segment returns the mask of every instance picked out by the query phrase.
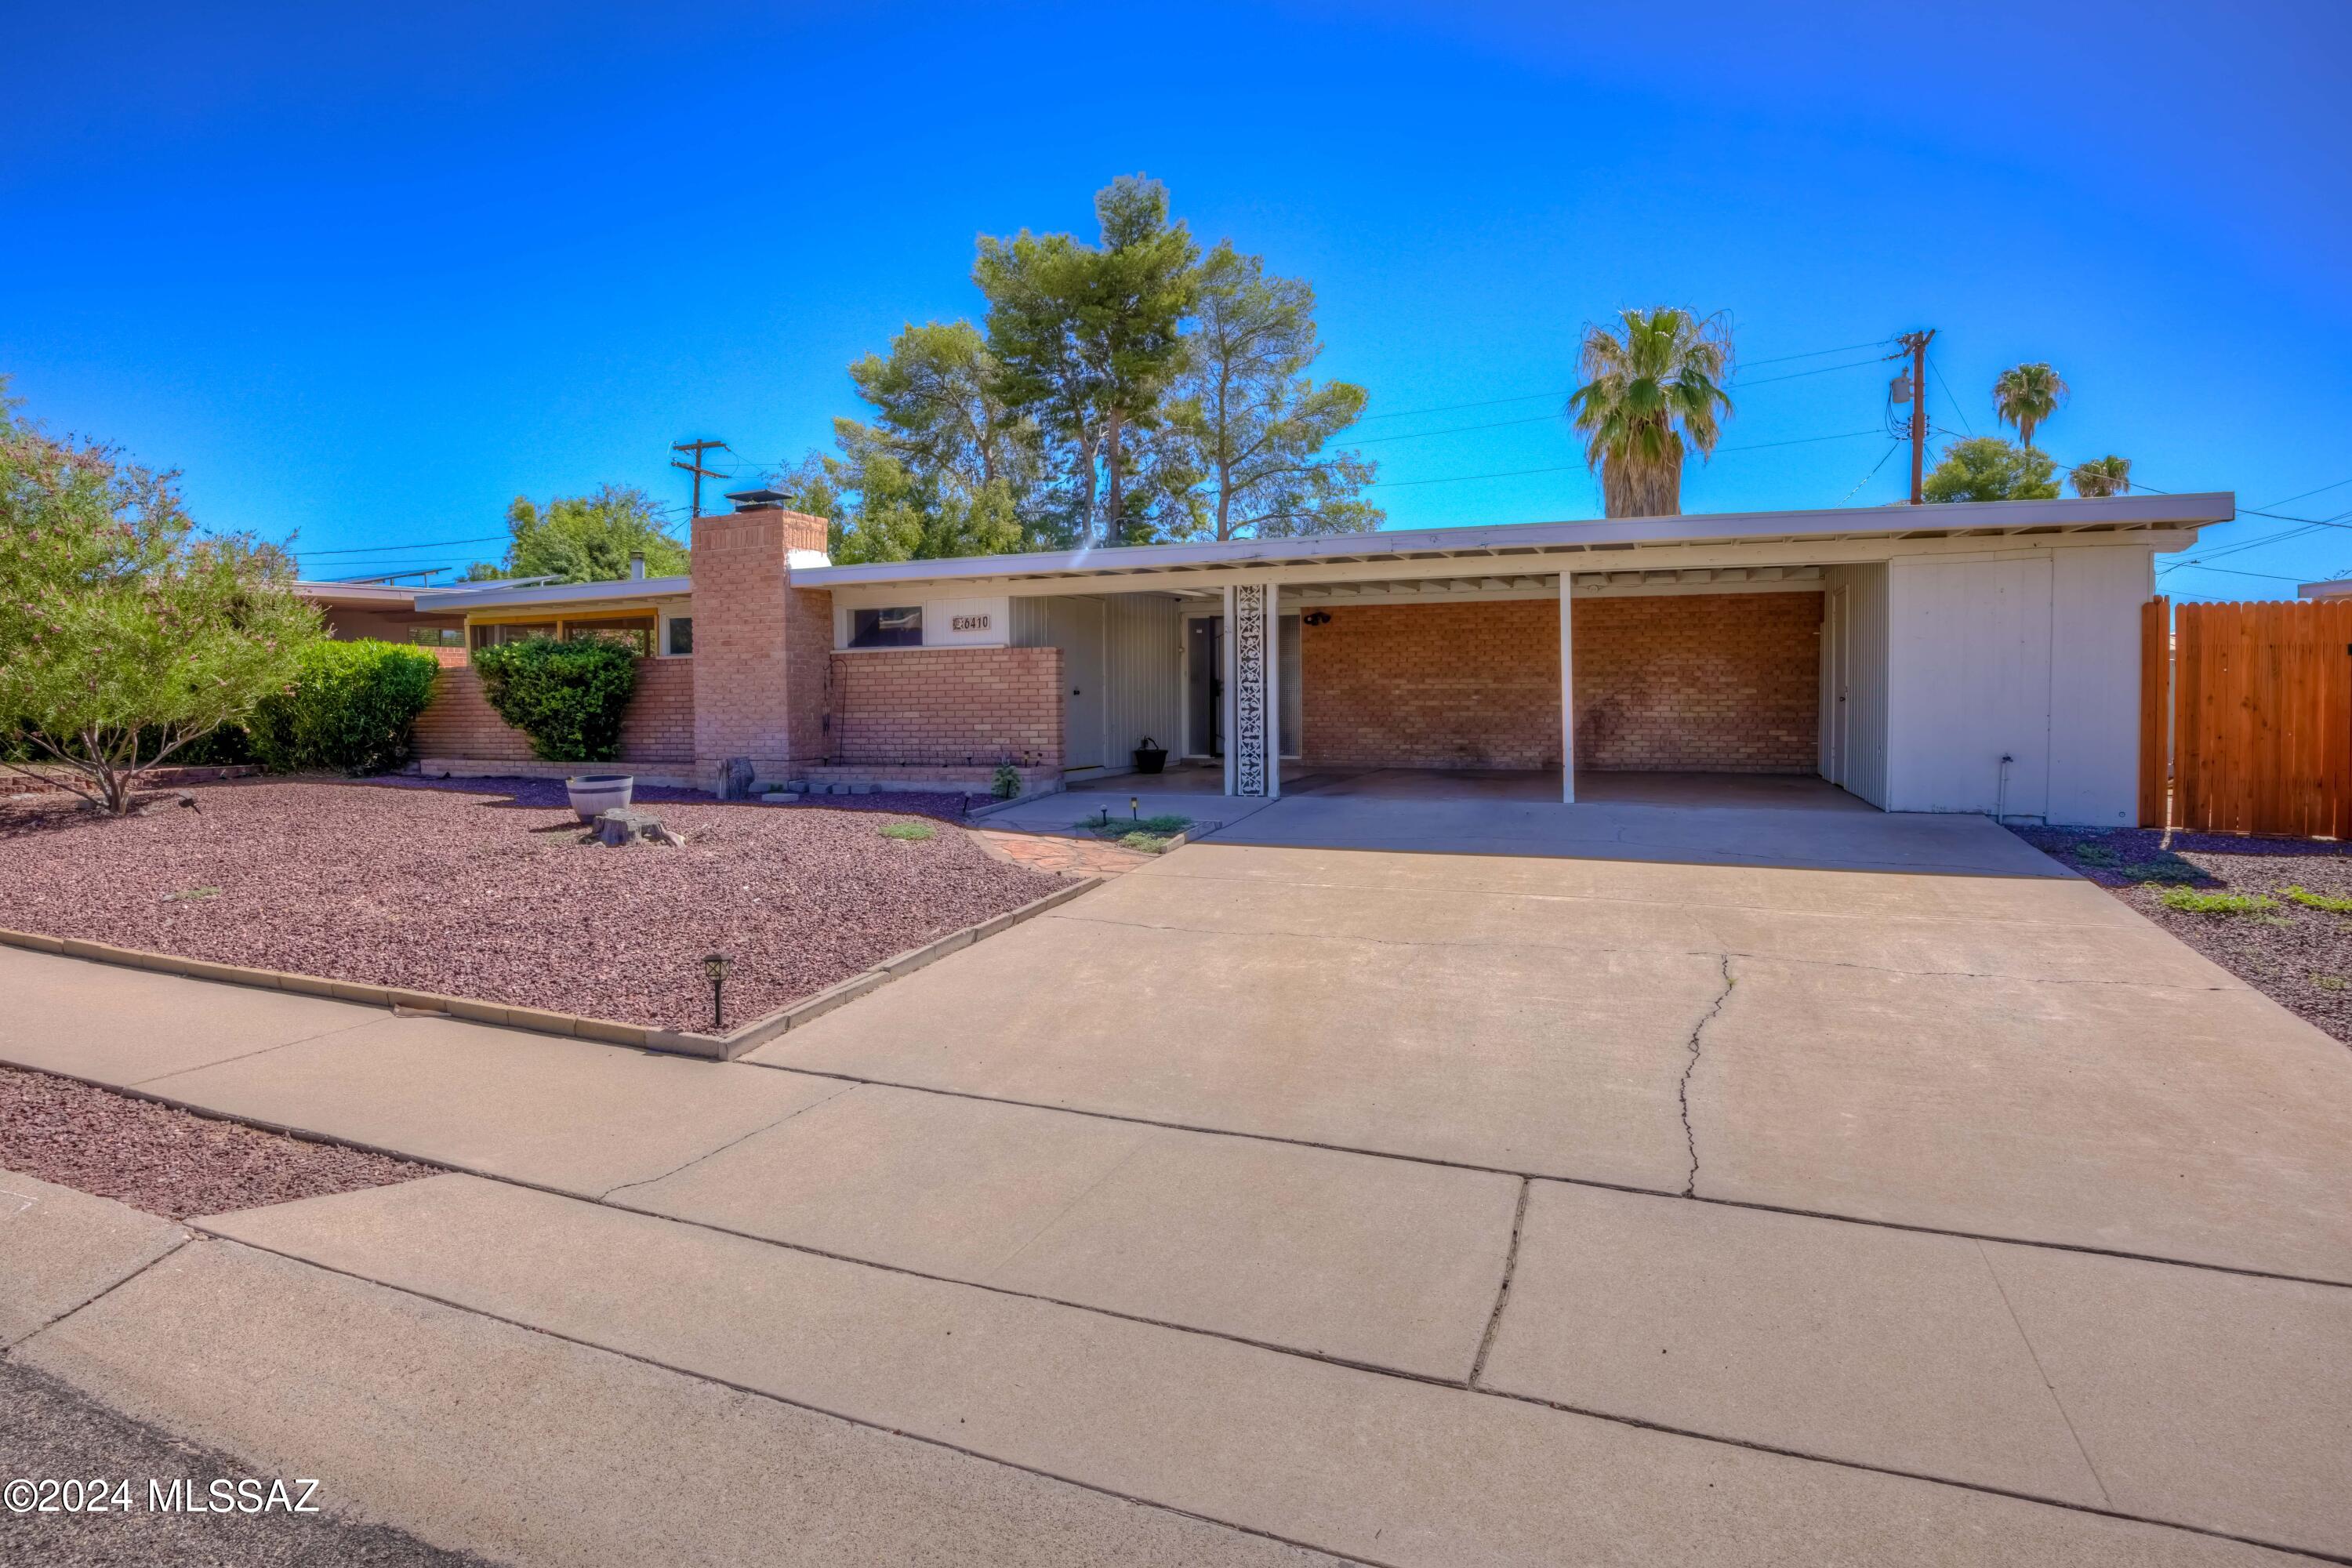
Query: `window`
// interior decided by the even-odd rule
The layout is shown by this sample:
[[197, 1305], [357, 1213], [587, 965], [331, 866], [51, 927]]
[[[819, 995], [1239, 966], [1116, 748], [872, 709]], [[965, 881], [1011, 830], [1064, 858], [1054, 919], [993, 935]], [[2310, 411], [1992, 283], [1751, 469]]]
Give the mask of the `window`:
[[456, 647], [464, 646], [465, 635], [461, 627], [413, 626], [411, 630], [412, 643], [423, 647]]
[[554, 622], [524, 624], [504, 623], [474, 626], [473, 629], [474, 647], [478, 648], [521, 641], [533, 637], [555, 637], [559, 627]]
[[666, 653], [671, 656], [690, 656], [693, 652], [693, 620], [691, 616], [672, 616], [667, 623]]
[[644, 658], [651, 653], [653, 624], [650, 618], [609, 618], [590, 620], [565, 621], [562, 631], [563, 640], [573, 641], [599, 638], [622, 644]]
[[919, 647], [923, 644], [920, 605], [853, 610], [850, 648]]

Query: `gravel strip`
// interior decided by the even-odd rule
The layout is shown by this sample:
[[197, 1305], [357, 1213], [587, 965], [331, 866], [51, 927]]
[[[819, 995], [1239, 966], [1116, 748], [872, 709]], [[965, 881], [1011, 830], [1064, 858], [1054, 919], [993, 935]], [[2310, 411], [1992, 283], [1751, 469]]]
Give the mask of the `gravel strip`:
[[[422, 990], [673, 1028], [708, 1029], [711, 1002], [701, 959], [717, 951], [733, 962], [725, 994], [729, 1027], [791, 1003], [935, 937], [1018, 907], [1065, 885], [1063, 879], [992, 858], [958, 826], [919, 843], [882, 837], [876, 817], [913, 814], [874, 806], [781, 808], [644, 794], [665, 824], [687, 837], [687, 847], [584, 845], [569, 807], [531, 804], [543, 796], [480, 781], [405, 781], [396, 785], [272, 779], [195, 788], [194, 810], [164, 794], [131, 818], [115, 820], [47, 796], [0, 805], [0, 925], [226, 963]], [[531, 781], [561, 798], [561, 781]]]
[[338, 1517], [334, 1478], [324, 1478], [312, 1502], [330, 1511], [313, 1515], [150, 1512], [147, 1480], [191, 1480], [202, 1490], [216, 1479], [236, 1480], [254, 1475], [253, 1467], [115, 1411], [54, 1379], [14, 1363], [0, 1363], [0, 1478], [106, 1478], [131, 1482], [131, 1512], [0, 1515], [0, 1562], [55, 1568], [488, 1568], [482, 1558], [436, 1549], [395, 1529]]
[[[2018, 827], [2020, 837], [2110, 890], [2137, 911], [2339, 1041], [2352, 1044], [2352, 916], [2302, 906], [2284, 895], [2290, 886], [2326, 897], [2352, 899], [2352, 846], [2331, 841], [2260, 838], [2139, 829], [2108, 830]], [[2169, 910], [2160, 900], [2168, 885], [2271, 897], [2277, 909], [2255, 914], [2194, 913]]]
[[177, 1220], [390, 1184], [437, 1173], [434, 1168], [373, 1153], [300, 1140], [234, 1122], [210, 1119], [45, 1073], [0, 1067], [0, 1166]]

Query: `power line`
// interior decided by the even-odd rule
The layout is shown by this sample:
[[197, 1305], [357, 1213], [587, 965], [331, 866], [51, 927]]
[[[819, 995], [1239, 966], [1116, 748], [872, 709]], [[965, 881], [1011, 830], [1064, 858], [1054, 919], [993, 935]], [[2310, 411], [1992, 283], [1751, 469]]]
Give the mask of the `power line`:
[[2347, 485], [2352, 485], [2352, 479], [2347, 479], [2274, 501], [2264, 503], [2268, 508], [2284, 505]]
[[1873, 428], [1858, 431], [1716, 448], [1717, 453], [1727, 453], [1849, 439], [1882, 434], [1880, 430]]
[[2195, 563], [2185, 562], [2175, 563], [2177, 567], [2245, 577], [2286, 582], [2302, 583], [2312, 579], [2291, 575], [2253, 572], [2201, 565]]
[[1889, 340], [1881, 339], [1839, 347], [1747, 362], [1752, 365], [1762, 365], [1824, 356], [1832, 353], [1854, 352], [1864, 348], [1883, 346]]
[[[1559, 397], [1564, 402], [1569, 394], [1562, 392], [1541, 392], [1506, 397], [1362, 416], [1356, 423], [1361, 423], [1505, 405], [1534, 400]], [[1884, 339], [1831, 348], [1746, 362], [1750, 367], [1791, 362], [1881, 346]]]
[[1444, 436], [1538, 423], [1551, 423], [1560, 416], [1555, 414], [1547, 414], [1530, 417], [1433, 430], [1430, 431], [1374, 437], [1370, 439], [1351, 443], [1355, 446], [1381, 444], [1400, 440]]
[[1362, 416], [1358, 423], [1496, 406], [1556, 397], [1565, 398], [1566, 394], [1545, 392], [1496, 399]]
[[1927, 362], [1930, 372], [1938, 386], [1943, 392], [1968, 433], [1969, 438], [1973, 438], [1972, 426], [1967, 419], [1963, 406], [1948, 386], [1932, 358]]
[[1897, 354], [1885, 354], [1864, 360], [1858, 360], [1841, 364], [1792, 373], [1758, 381], [1742, 383], [1736, 381], [1727, 384], [1733, 389], [1751, 388], [1786, 381], [1848, 370], [1872, 364], [1887, 363], [1901, 356]]
[[511, 540], [509, 533], [460, 540], [314, 550], [296, 550], [289, 552], [299, 557], [311, 557], [339, 555], [375, 555], [405, 551], [446, 548], [484, 542], [503, 542]]
[[1372, 486], [1385, 488], [1405, 488], [1436, 484], [1455, 483], [1584, 470], [1584, 464], [1571, 464], [1546, 468], [1414, 480], [1373, 480]]
[[[1904, 445], [1899, 439], [1891, 443], [1877, 461], [1853, 487], [1841, 498], [1839, 504], [1843, 505], [1859, 493], [1884, 466], [1886, 461]], [[1866, 432], [1871, 435], [1880, 432]]]

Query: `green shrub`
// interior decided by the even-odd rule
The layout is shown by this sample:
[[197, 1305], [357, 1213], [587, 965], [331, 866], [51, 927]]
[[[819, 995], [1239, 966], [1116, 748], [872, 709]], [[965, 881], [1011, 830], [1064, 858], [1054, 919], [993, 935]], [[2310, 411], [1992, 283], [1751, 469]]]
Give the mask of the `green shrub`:
[[936, 829], [931, 824], [921, 822], [895, 822], [885, 825], [877, 830], [881, 836], [890, 839], [911, 842], [929, 840], [936, 837]]
[[2352, 899], [2329, 896], [2311, 892], [2297, 885], [2290, 885], [2283, 889], [2284, 896], [2294, 902], [2305, 907], [2334, 913], [2352, 913]]
[[2121, 864], [2121, 857], [2114, 848], [2106, 845], [2094, 842], [2086, 842], [2075, 846], [2072, 852], [2075, 859], [2082, 864], [2103, 868], [2113, 868]]
[[379, 641], [320, 641], [302, 649], [291, 688], [263, 699], [248, 723], [253, 757], [273, 771], [332, 769], [357, 775], [397, 766], [410, 755], [414, 724], [431, 699], [439, 667], [432, 655], [417, 647]]
[[637, 677], [637, 656], [627, 645], [602, 638], [562, 641], [540, 637], [479, 649], [473, 657], [487, 699], [504, 721], [525, 733], [539, 758], [560, 762], [607, 762], [617, 758], [621, 730]]
[[2267, 896], [2221, 892], [2202, 892], [2185, 887], [2167, 887], [2159, 895], [2159, 900], [2166, 908], [2181, 912], [2221, 914], [2258, 914], [2277, 909], [2276, 900]]
[[1009, 761], [997, 765], [992, 779], [991, 792], [996, 799], [1010, 800], [1018, 795], [1022, 789], [1022, 782], [1018, 772]]

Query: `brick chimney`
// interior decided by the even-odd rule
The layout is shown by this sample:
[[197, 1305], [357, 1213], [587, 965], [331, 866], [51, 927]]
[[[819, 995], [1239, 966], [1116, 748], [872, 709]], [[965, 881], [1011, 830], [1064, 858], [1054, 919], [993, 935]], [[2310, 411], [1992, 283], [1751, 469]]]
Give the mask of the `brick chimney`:
[[830, 592], [793, 587], [792, 570], [826, 564], [827, 520], [784, 510], [777, 504], [751, 504], [728, 514], [696, 517], [691, 530], [694, 637], [695, 752], [698, 773], [715, 784], [733, 758], [749, 758], [759, 778], [781, 783], [794, 763], [823, 760], [824, 687], [834, 637]]

